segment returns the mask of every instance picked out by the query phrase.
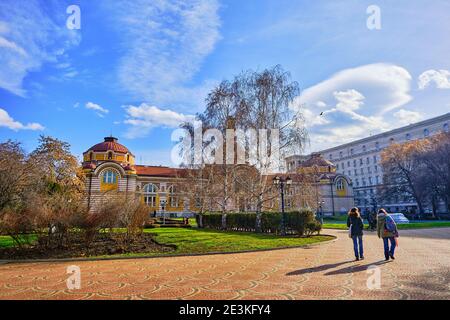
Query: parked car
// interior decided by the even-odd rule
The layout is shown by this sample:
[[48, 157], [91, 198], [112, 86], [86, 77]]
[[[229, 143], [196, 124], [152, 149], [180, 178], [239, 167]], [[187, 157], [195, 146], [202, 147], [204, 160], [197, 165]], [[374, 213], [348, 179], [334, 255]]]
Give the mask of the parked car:
[[409, 221], [405, 216], [403, 213], [390, 213], [389, 215], [392, 217], [396, 224], [405, 224], [409, 223]]

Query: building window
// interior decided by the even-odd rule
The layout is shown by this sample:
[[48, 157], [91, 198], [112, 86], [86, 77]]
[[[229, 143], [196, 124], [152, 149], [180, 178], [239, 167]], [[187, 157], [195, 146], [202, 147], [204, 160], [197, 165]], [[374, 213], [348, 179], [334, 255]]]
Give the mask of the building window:
[[357, 163], [356, 165], [356, 160], [357, 159], [353, 160], [353, 166], [356, 167]]
[[351, 171], [349, 170], [348, 172], [348, 176], [351, 176]]
[[364, 168], [360, 168], [361, 174], [362, 176], [364, 173]]
[[366, 162], [366, 164], [370, 164], [370, 159], [371, 158], [367, 157]]
[[336, 169], [339, 170], [339, 163], [336, 164]]
[[379, 149], [379, 142], [376, 142], [375, 145], [375, 147], [378, 151]]
[[372, 177], [369, 177], [369, 184], [372, 185], [373, 181], [372, 182]]
[[379, 184], [379, 176], [376, 176], [375, 180], [376, 178], [376, 184]]
[[108, 152], [108, 160], [112, 160], [113, 158], [113, 153], [112, 152]]
[[90, 152], [89, 155], [89, 160], [92, 161], [93, 159], [93, 152]]
[[368, 173], [371, 174], [372, 172], [371, 167], [368, 167]]
[[360, 185], [360, 184], [358, 179], [355, 179], [357, 187], [358, 186]]
[[352, 166], [351, 165], [350, 161], [348, 161], [347, 164], [348, 167]]
[[363, 165], [363, 160], [364, 159], [360, 158], [360, 165]]
[[449, 132], [449, 124], [447, 123], [446, 122], [443, 126], [444, 133], [445, 132]]
[[155, 207], [157, 206], [156, 197], [157, 189], [156, 185], [150, 183], [150, 184], [145, 185], [143, 189], [144, 196], [144, 200], [145, 204], [151, 207]]
[[103, 177], [102, 180], [104, 184], [115, 184], [117, 181], [117, 174], [115, 171], [111, 170], [107, 170], [103, 173]]
[[170, 186], [169, 189], [169, 202], [171, 207], [177, 207], [179, 206], [178, 197], [176, 195], [176, 190], [175, 186]]
[[329, 155], [329, 156], [330, 161], [331, 160], [333, 159], [332, 154]]
[[394, 138], [390, 138], [389, 142], [390, 140], [390, 143], [392, 143], [394, 142]]
[[406, 139], [407, 141], [411, 140], [411, 134], [409, 133], [406, 134]]
[[350, 154], [353, 155], [354, 153], [354, 151], [352, 147], [350, 150]]
[[366, 146], [364, 144], [362, 148], [364, 153], [365, 151], [366, 153]]
[[376, 163], [377, 163], [377, 157], [375, 154], [373, 157], [373, 162]]
[[344, 179], [339, 179], [336, 184], [337, 191], [338, 190], [340, 191], [345, 190], [345, 184], [343, 180]]
[[131, 161], [130, 160], [130, 156], [131, 155], [127, 154], [127, 162]]
[[341, 159], [343, 156], [343, 152], [341, 151], [339, 154]]
[[429, 135], [429, 130], [428, 129], [424, 129], [424, 137], [428, 137]]
[[358, 175], [357, 170], [358, 169], [354, 169], [354, 173], [356, 177]]

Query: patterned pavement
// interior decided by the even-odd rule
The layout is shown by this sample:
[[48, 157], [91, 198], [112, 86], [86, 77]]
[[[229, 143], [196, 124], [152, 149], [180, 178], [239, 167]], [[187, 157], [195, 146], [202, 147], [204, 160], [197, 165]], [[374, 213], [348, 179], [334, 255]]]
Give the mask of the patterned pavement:
[[[334, 242], [303, 248], [236, 254], [120, 260], [47, 263], [6, 264], [0, 265], [0, 299], [450, 299], [450, 228], [435, 229], [402, 231], [395, 261], [385, 263], [382, 250], [382, 241], [377, 238], [374, 233], [366, 232], [364, 239], [366, 260], [357, 262], [353, 261], [352, 244], [345, 231], [325, 231], [338, 237]], [[66, 282], [68, 275], [65, 269], [71, 265], [78, 265], [81, 271], [81, 289], [68, 290]], [[367, 282], [377, 284], [371, 280], [378, 273], [381, 277], [380, 289], [368, 289]], [[369, 266], [378, 267], [375, 271], [367, 272]]]

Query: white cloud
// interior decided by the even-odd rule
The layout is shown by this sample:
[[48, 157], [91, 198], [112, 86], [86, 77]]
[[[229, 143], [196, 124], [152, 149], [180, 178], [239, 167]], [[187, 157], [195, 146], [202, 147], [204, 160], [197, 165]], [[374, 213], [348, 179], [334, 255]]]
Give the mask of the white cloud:
[[49, 62], [57, 62], [59, 57], [64, 54], [65, 50], [79, 43], [80, 39], [80, 35], [74, 30], [68, 30], [65, 26], [64, 19], [66, 18], [64, 5], [53, 2], [51, 3], [59, 8], [53, 7], [54, 12], [61, 12], [61, 14], [52, 17], [47, 13], [53, 10], [44, 10], [42, 3], [36, 0], [30, 0], [25, 2], [12, 0], [1, 0], [0, 5], [0, 63], [2, 70], [0, 74], [0, 87], [14, 94], [21, 96], [27, 95], [22, 83], [29, 72], [39, 70], [44, 63]]
[[86, 110], [87, 109], [93, 110], [98, 112], [95, 113], [100, 117], [104, 117], [104, 115], [109, 113], [109, 110], [100, 106], [100, 105], [91, 102], [87, 102], [85, 106]]
[[202, 85], [191, 87], [188, 83], [199, 70], [204, 60], [213, 50], [220, 37], [219, 31], [220, 21], [218, 13], [219, 5], [217, 0], [197, 0], [186, 2], [174, 0], [166, 1], [144, 0], [132, 1], [116, 1], [112, 7], [108, 2], [108, 9], [113, 11], [112, 16], [122, 35], [122, 43], [125, 53], [120, 62], [118, 73], [120, 84], [138, 100], [147, 100], [157, 104], [178, 103], [191, 101], [193, 95], [195, 101], [201, 101], [205, 96], [204, 87], [209, 85], [208, 80]]
[[125, 135], [129, 138], [134, 138], [146, 136], [151, 128], [158, 127], [173, 128], [177, 128], [181, 123], [185, 122], [194, 121], [195, 116], [191, 115], [187, 115], [170, 110], [164, 110], [157, 107], [148, 105], [144, 103], [138, 106], [131, 106], [133, 105], [124, 106], [127, 114], [127, 119], [123, 122], [131, 126]]
[[347, 142], [373, 134], [392, 129], [401, 125], [406, 118], [417, 119], [416, 115], [405, 110], [394, 116], [394, 112], [412, 100], [410, 93], [410, 85], [412, 78], [407, 70], [399, 66], [383, 63], [379, 63], [343, 70], [333, 75], [328, 79], [304, 90], [300, 96], [296, 98], [291, 106], [292, 110], [301, 107], [309, 129], [311, 144], [311, 151], [319, 150]]
[[292, 106], [294, 108], [299, 105], [303, 104], [309, 108], [316, 106], [318, 102], [321, 105], [325, 104], [332, 105], [335, 97], [334, 92], [354, 89], [363, 94], [370, 103], [372, 110], [379, 115], [399, 107], [409, 102], [412, 98], [409, 93], [410, 89], [411, 76], [407, 70], [399, 66], [385, 63], [376, 63], [343, 70], [333, 75], [328, 79], [318, 84], [304, 90], [296, 100]]
[[433, 81], [438, 89], [450, 89], [450, 71], [446, 70], [435, 70], [431, 69], [424, 72], [419, 76], [418, 81], [418, 87], [422, 90], [429, 86]]
[[393, 114], [393, 115], [396, 119], [398, 124], [403, 125], [408, 125], [417, 122], [421, 121], [423, 119], [423, 115], [419, 112], [418, 112], [402, 109], [401, 109]]
[[1, 108], [0, 109], [0, 127], [5, 127], [15, 131], [22, 130], [44, 130], [44, 127], [38, 123], [29, 123], [25, 125], [20, 122], [16, 121], [9, 115], [7, 111]]

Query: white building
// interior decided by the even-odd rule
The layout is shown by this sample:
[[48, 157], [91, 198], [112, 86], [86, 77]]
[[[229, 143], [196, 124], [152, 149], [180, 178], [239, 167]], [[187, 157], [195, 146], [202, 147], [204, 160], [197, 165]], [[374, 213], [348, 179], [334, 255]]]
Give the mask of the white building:
[[[391, 211], [408, 211], [417, 209], [417, 204], [409, 199], [399, 199], [394, 203], [378, 203], [376, 195], [378, 187], [382, 186], [383, 182], [383, 173], [380, 164], [380, 157], [381, 151], [393, 142], [400, 143], [412, 140], [424, 138], [442, 131], [449, 132], [450, 118], [450, 113], [403, 127], [324, 150], [318, 152], [326, 159], [332, 162], [336, 165], [336, 171], [351, 178], [354, 190], [355, 204], [364, 212], [371, 210], [376, 207], [382, 206]], [[288, 171], [294, 170], [303, 161], [303, 156], [291, 156], [286, 159]]]

